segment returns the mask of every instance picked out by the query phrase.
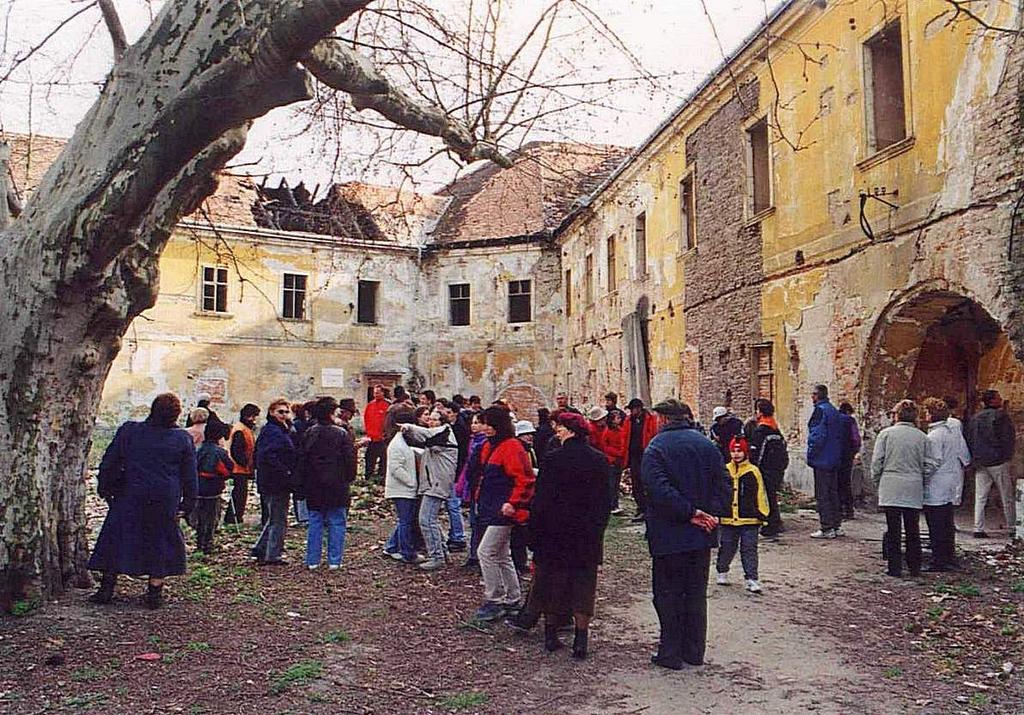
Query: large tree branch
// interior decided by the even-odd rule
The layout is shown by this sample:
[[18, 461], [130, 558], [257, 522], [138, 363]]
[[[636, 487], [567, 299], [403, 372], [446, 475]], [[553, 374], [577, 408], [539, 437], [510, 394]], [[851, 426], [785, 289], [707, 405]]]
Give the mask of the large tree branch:
[[98, 4], [108, 31], [111, 37], [115, 62], [121, 59], [127, 49], [128, 44], [125, 32], [116, 9], [112, 0], [98, 0]]
[[302, 59], [303, 64], [322, 83], [349, 94], [355, 110], [373, 109], [396, 125], [421, 133], [441, 138], [447, 147], [468, 163], [480, 160], [490, 160], [505, 168], [512, 166], [511, 160], [502, 154], [495, 144], [475, 137], [466, 125], [452, 118], [440, 107], [423, 104], [395, 86], [363, 56], [337, 40], [323, 40], [315, 45]]

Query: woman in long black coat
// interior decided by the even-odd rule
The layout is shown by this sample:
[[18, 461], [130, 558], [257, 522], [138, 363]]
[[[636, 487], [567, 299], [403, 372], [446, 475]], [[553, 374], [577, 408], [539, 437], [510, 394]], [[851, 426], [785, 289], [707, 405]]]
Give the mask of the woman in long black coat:
[[535, 570], [530, 598], [532, 608], [545, 615], [545, 646], [550, 652], [562, 647], [557, 635], [558, 624], [571, 614], [575, 621], [575, 635], [572, 651], [574, 658], [586, 658], [588, 642], [588, 625], [594, 611], [598, 567], [603, 561], [603, 536], [609, 515], [607, 480], [607, 461], [602, 453], [591, 447], [588, 442], [589, 427], [582, 416], [567, 411], [558, 416], [555, 433], [562, 447], [551, 451], [542, 465], [532, 508], [530, 527]]
[[178, 524], [179, 516], [192, 512], [198, 487], [195, 450], [191, 436], [176, 424], [181, 412], [181, 402], [175, 394], [165, 393], [154, 398], [149, 416], [144, 422], [127, 422], [120, 427], [102, 459], [99, 472], [98, 493], [110, 506], [88, 565], [88, 569], [102, 572], [101, 586], [91, 599], [98, 603], [108, 603], [112, 600], [118, 574], [150, 577], [145, 602], [149, 608], [161, 606], [164, 577], [185, 573], [186, 557], [184, 538]]

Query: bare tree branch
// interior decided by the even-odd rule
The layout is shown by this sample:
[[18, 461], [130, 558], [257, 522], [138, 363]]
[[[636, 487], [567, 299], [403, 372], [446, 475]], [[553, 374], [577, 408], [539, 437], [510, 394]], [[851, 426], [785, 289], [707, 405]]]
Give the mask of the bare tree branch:
[[317, 43], [303, 59], [303, 64], [318, 80], [335, 89], [348, 93], [356, 110], [372, 109], [397, 125], [428, 135], [440, 137], [449, 148], [466, 163], [487, 159], [507, 168], [512, 162], [493, 144], [479, 140], [462, 124], [454, 120], [439, 107], [421, 104], [393, 85], [363, 56], [338, 41], [327, 40]]
[[105, 23], [112, 40], [115, 63], [123, 57], [128, 45], [126, 35], [116, 8], [113, 3], [113, 0], [97, 0]]
[[981, 17], [971, 6], [974, 4], [973, 0], [945, 0], [945, 2], [953, 8], [954, 14], [950, 21], [955, 21], [958, 17], [963, 16], [975, 22], [986, 30], [992, 31], [1005, 34], [1020, 35], [1024, 32], [1021, 27], [1015, 28], [995, 25]]

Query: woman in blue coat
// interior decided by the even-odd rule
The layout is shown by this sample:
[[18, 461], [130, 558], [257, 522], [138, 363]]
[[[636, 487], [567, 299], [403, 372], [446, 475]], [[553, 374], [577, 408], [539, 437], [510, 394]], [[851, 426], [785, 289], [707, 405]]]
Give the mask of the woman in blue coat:
[[176, 424], [182, 409], [179, 398], [170, 392], [154, 398], [149, 416], [144, 422], [127, 422], [120, 427], [102, 459], [99, 472], [98, 493], [110, 506], [88, 565], [88, 569], [102, 572], [101, 586], [91, 600], [97, 603], [112, 602], [118, 574], [150, 577], [145, 602], [150, 609], [162, 605], [162, 588], [165, 577], [185, 573], [186, 557], [184, 538], [178, 524], [179, 517], [190, 512], [194, 506], [197, 492], [197, 476], [195, 450], [191, 436]]

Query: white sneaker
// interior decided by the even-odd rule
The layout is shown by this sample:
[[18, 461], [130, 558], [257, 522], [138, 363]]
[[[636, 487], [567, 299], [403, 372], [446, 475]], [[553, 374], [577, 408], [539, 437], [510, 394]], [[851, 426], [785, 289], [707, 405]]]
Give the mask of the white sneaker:
[[840, 535], [835, 529], [825, 530], [821, 530], [819, 529], [811, 534], [809, 538], [816, 539], [833, 539]]
[[335, 571], [340, 569], [340, 564], [332, 564], [327, 567], [331, 571]]
[[717, 573], [716, 580], [716, 584], [723, 586], [729, 584], [728, 577], [728, 573]]
[[834, 537], [838, 537], [845, 536], [845, 532], [843, 531], [841, 527], [840, 527], [833, 530], [834, 536]]
[[754, 579], [747, 579], [746, 582], [746, 591], [753, 593], [762, 593], [762, 588], [758, 581]]
[[318, 569], [319, 565], [320, 564], [314, 564], [310, 565], [307, 565], [307, 569], [310, 571], [314, 571]]

